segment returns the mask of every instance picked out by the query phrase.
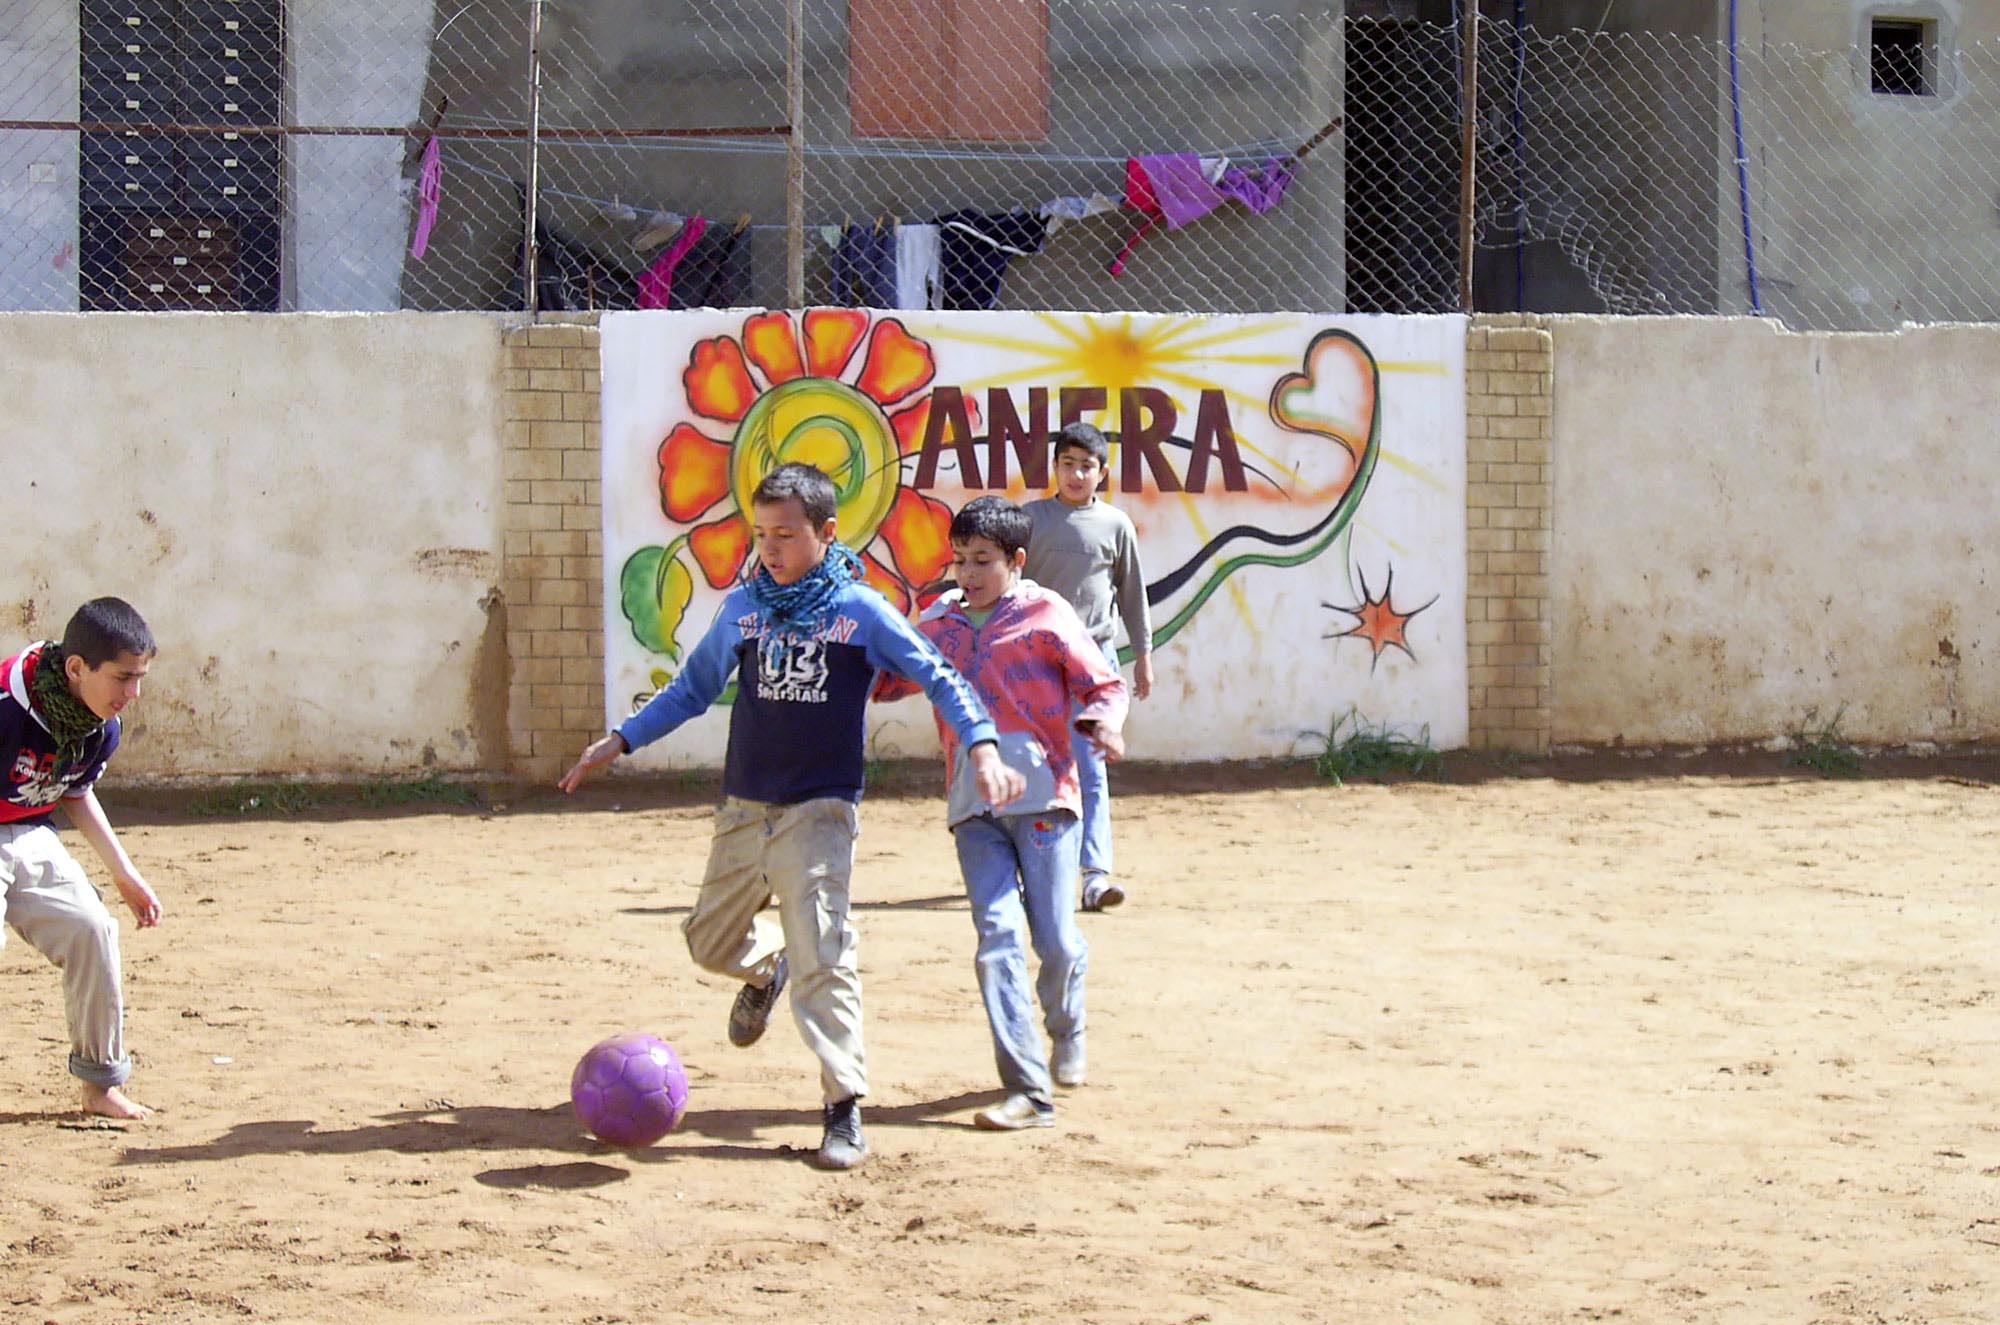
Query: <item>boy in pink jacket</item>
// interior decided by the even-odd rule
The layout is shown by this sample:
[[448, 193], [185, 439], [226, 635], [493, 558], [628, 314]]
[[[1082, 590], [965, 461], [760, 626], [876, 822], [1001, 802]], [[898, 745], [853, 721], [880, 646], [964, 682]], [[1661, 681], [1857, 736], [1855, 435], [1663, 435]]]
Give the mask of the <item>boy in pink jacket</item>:
[[[1084, 975], [1088, 949], [1074, 919], [1080, 846], [1081, 777], [1072, 751], [1070, 718], [1108, 761], [1121, 758], [1128, 689], [1065, 598], [1020, 578], [1033, 521], [1021, 507], [994, 495], [968, 502], [954, 517], [949, 530], [957, 590], [923, 613], [917, 627], [971, 684], [995, 720], [1002, 759], [1027, 778], [1027, 792], [999, 811], [982, 799], [952, 728], [940, 722], [948, 773], [947, 819], [954, 836], [977, 933], [976, 970], [1007, 1098], [975, 1115], [976, 1125], [994, 1131], [1053, 1125], [1053, 1084], [1074, 1088], [1086, 1080]], [[1034, 987], [1054, 1048], [1044, 1054], [1027, 973], [1026, 949], [1031, 943], [1041, 965]], [[882, 699], [915, 694], [915, 687], [892, 679], [877, 692]]]

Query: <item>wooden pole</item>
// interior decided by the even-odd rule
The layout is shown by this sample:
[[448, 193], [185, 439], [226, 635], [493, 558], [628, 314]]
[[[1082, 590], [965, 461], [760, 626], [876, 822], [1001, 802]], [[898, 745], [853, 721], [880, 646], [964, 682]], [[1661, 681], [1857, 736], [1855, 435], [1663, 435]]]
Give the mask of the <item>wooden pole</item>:
[[1479, 0], [1460, 0], [1464, 6], [1462, 25], [1461, 154], [1459, 303], [1462, 312], [1473, 312], [1474, 213], [1476, 201], [1476, 149], [1478, 84]]
[[804, 201], [805, 143], [804, 139], [803, 0], [789, 0], [787, 7], [787, 115], [789, 130], [787, 153], [786, 219], [786, 297], [788, 308], [799, 309], [804, 306], [804, 261], [805, 239]]

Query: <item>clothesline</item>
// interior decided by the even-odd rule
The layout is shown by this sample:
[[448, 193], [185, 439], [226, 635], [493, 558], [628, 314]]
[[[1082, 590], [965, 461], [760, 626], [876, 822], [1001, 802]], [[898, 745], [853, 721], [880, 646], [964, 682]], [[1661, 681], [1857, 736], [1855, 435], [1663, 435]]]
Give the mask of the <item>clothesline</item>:
[[[962, 208], [914, 224], [895, 214], [810, 227], [831, 250], [835, 300], [873, 307], [950, 309], [993, 308], [1010, 258], [1036, 255], [1059, 228], [1091, 217], [1127, 210], [1140, 214], [1142, 223], [1120, 246], [1106, 269], [1112, 277], [1122, 275], [1131, 252], [1156, 225], [1178, 230], [1233, 201], [1255, 216], [1276, 208], [1309, 154], [1340, 130], [1343, 120], [1336, 116], [1298, 145], [1246, 165], [1228, 156], [1204, 157], [1187, 151], [1124, 157], [1123, 189], [1056, 196], [1035, 207], [988, 213]], [[626, 236], [633, 253], [666, 247], [637, 278], [637, 308], [717, 306], [747, 293], [749, 253], [745, 235], [753, 229], [788, 230], [791, 225], [755, 224], [746, 210], [726, 236], [703, 215], [655, 209], [645, 214], [624, 202], [551, 187], [546, 193], [592, 206], [607, 220], [642, 227]], [[565, 297], [573, 278], [580, 282], [587, 307], [595, 307], [600, 286], [608, 293], [622, 284], [621, 263], [596, 257], [537, 224], [533, 242], [538, 252], [554, 247], [555, 295]], [[410, 256], [423, 257], [439, 208], [443, 140], [436, 131], [447, 105], [441, 102], [431, 122], [418, 183], [419, 211]], [[673, 281], [683, 259], [705, 243], [703, 297], [691, 300]], [[476, 165], [453, 153], [459, 169], [523, 188], [511, 174]]]
[[[847, 144], [817, 144], [809, 142], [803, 147], [807, 157], [933, 161], [948, 161], [1101, 165], [1121, 165], [1132, 153], [1062, 153], [1003, 148], [971, 150]], [[648, 141], [625, 139], [599, 141], [568, 140], [559, 144], [564, 150], [613, 148], [653, 152], [785, 155], [789, 149], [784, 140], [717, 137]], [[1286, 151], [1299, 141], [1296, 136], [1275, 137], [1246, 144], [1199, 149], [1202, 155], [1240, 157], [1262, 156]], [[452, 122], [463, 127], [524, 130], [526, 121], [487, 114], [451, 113]]]
[[[544, 185], [539, 190], [542, 195], [562, 198], [612, 213], [631, 211], [635, 218], [653, 214], [657, 209], [649, 209], [621, 199], [606, 198]], [[443, 153], [443, 160], [453, 168], [518, 187], [520, 182], [517, 177], [506, 172], [481, 166], [465, 159], [452, 152]], [[877, 219], [871, 214], [849, 214], [838, 220], [806, 224], [809, 231], [844, 225], [857, 220], [864, 223]], [[752, 222], [746, 229], [773, 232], [789, 230], [789, 226], [782, 222]], [[888, 216], [892, 224], [905, 218], [898, 216]], [[1117, 158], [1121, 165], [1127, 158]]]

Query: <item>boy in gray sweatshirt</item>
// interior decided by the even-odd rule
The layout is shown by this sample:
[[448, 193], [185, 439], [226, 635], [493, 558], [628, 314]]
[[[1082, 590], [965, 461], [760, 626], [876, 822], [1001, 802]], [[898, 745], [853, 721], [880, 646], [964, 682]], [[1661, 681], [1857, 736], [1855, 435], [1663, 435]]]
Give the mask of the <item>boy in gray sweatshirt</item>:
[[[1066, 426], [1053, 439], [1057, 495], [1025, 504], [1033, 523], [1024, 570], [1026, 577], [1068, 599], [1115, 671], [1118, 666], [1116, 631], [1121, 618], [1134, 656], [1133, 697], [1147, 699], [1153, 686], [1149, 611], [1134, 526], [1128, 517], [1096, 496], [1108, 466], [1108, 443], [1101, 429], [1081, 421]], [[1072, 742], [1082, 779], [1082, 907], [1092, 913], [1115, 907], [1125, 899], [1125, 890], [1114, 880], [1109, 795], [1104, 761], [1088, 740], [1079, 736]]]

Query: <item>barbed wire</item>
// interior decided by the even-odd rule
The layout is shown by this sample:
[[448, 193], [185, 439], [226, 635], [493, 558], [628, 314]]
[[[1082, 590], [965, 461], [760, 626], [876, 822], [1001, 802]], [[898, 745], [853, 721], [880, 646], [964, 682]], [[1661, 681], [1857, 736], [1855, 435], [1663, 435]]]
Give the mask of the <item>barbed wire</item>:
[[[2000, 45], [1942, 43], [1884, 74], [1859, 53], [1633, 33], [1548, 32], [1481, 24], [1471, 152], [1463, 140], [1464, 28], [1348, 15], [1338, 3], [1161, 4], [1148, 0], [942, 0], [924, 25], [894, 0], [798, 0], [798, 39], [789, 39], [788, 0], [437, 0], [355, 0], [334, 8], [249, 0], [15, 0], [0, 17], [0, 309], [548, 309], [803, 303], [1210, 312], [1456, 310], [1469, 277], [1476, 309], [1636, 313], [1765, 311], [1798, 326], [1865, 327], [2000, 315], [1995, 224]], [[1462, 217], [1461, 178], [1468, 155], [1476, 167], [1473, 213]]]

